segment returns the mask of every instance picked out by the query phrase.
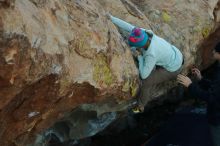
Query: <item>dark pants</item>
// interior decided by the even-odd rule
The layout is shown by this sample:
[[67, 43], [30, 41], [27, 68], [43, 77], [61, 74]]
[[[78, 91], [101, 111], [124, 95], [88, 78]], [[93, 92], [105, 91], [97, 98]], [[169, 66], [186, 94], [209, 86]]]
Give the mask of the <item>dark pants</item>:
[[220, 146], [220, 125], [218, 126], [210, 125], [210, 130], [213, 142], [214, 146]]
[[140, 97], [138, 102], [139, 102], [140, 105], [145, 106], [151, 99], [152, 101], [152, 97], [156, 97], [157, 95], [157, 93], [155, 93], [156, 86], [160, 83], [171, 80], [176, 78], [178, 74], [182, 71], [182, 65], [178, 70], [174, 72], [170, 72], [161, 67], [156, 67], [146, 79], [142, 80], [142, 84]]

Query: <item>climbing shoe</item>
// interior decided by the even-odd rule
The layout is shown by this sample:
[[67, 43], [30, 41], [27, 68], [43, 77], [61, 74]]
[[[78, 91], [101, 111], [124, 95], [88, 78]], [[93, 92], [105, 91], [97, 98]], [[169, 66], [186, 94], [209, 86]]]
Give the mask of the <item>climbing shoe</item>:
[[141, 105], [137, 105], [132, 108], [132, 112], [136, 114], [139, 113], [143, 113], [144, 111], [144, 107], [140, 106]]

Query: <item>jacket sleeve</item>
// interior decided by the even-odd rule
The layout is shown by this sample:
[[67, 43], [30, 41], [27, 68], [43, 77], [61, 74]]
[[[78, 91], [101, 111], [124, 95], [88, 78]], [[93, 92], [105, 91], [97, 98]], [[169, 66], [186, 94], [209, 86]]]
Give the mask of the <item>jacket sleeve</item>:
[[199, 83], [191, 83], [188, 88], [191, 95], [195, 97], [197, 97], [207, 102], [213, 102], [217, 99], [215, 99], [216, 95], [215, 97], [215, 93], [212, 89], [206, 90], [202, 89], [198, 84]]
[[110, 16], [112, 22], [116, 25], [122, 29], [127, 31], [130, 32], [131, 32], [134, 27], [135, 29], [135, 26], [118, 18], [113, 16]]
[[150, 55], [140, 56], [142, 55], [138, 56], [139, 66], [139, 72], [142, 79], [146, 79], [150, 74], [155, 66], [156, 62], [156, 58], [152, 55]]
[[148, 29], [144, 29], [145, 31], [153, 35], [155, 33], [153, 31], [149, 29], [148, 31]]

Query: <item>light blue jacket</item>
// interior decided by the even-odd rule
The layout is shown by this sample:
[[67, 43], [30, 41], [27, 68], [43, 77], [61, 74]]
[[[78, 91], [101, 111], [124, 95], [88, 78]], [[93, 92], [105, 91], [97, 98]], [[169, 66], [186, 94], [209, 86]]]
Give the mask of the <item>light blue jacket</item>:
[[[155, 65], [161, 66], [167, 70], [171, 72], [174, 72], [178, 70], [182, 65], [183, 60], [183, 56], [181, 52], [176, 47], [172, 45], [162, 38], [153, 33], [151, 30], [145, 30], [148, 32], [152, 34], [153, 34], [152, 40], [150, 45], [146, 51], [142, 49], [142, 51], [143, 57], [142, 55], [138, 56], [139, 65], [139, 69], [140, 75], [142, 79], [146, 79], [150, 74], [153, 69], [154, 69]], [[118, 18], [111, 16], [111, 18], [112, 22], [118, 26], [120, 28], [126, 31], [131, 32], [132, 30], [135, 26], [132, 25]]]

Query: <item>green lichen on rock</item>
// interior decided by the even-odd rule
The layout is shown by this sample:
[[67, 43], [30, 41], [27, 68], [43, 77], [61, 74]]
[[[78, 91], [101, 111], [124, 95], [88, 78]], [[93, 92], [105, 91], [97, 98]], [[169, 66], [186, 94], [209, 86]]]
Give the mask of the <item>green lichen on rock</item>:
[[102, 84], [104, 83], [105, 85], [109, 86], [114, 82], [114, 78], [113, 74], [112, 74], [107, 62], [107, 60], [105, 56], [101, 54], [98, 54], [93, 64], [93, 69], [94, 67], [93, 74], [93, 78], [97, 83]]
[[73, 49], [74, 50], [78, 53], [83, 54], [85, 51], [85, 40], [77, 38], [72, 39], [74, 40], [69, 41], [69, 43], [68, 48], [70, 53], [73, 53]]
[[171, 17], [168, 13], [164, 11], [163, 13], [162, 11], [162, 17], [165, 23], [166, 22], [167, 23], [171, 21]]
[[123, 84], [122, 89], [123, 92], [128, 92], [130, 89], [130, 81], [128, 80]]
[[138, 84], [133, 80], [134, 81], [127, 80], [122, 87], [122, 91], [125, 92], [129, 92], [129, 90], [132, 97], [136, 95], [138, 87]]
[[204, 27], [201, 31], [202, 34], [204, 38], [208, 37], [209, 33], [210, 35], [211, 28], [207, 26], [208, 27]]
[[138, 88], [138, 84], [136, 82], [132, 82], [131, 86], [130, 84], [131, 91], [131, 95], [132, 97], [136, 95], [137, 93]]
[[[96, 50], [92, 48], [88, 47], [89, 46], [88, 41], [89, 40], [91, 39], [91, 35], [88, 31], [84, 36], [77, 36], [72, 40], [68, 42], [68, 46], [69, 52], [70, 54], [74, 52], [75, 53], [76, 53], [80, 56], [82, 57], [91, 59], [94, 58], [95, 54], [96, 54]], [[88, 37], [85, 37], [86, 36]]]

